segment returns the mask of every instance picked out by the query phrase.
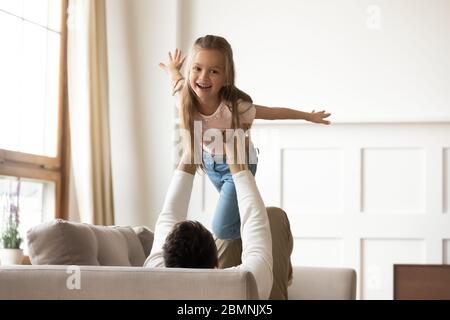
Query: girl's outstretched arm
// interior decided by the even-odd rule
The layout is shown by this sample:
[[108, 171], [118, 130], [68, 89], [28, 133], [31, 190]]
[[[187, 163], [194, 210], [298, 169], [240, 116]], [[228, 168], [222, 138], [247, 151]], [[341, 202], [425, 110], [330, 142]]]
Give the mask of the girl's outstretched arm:
[[298, 119], [301, 120], [305, 120], [310, 122], [326, 124], [330, 124], [330, 121], [326, 120], [331, 114], [325, 112], [325, 110], [317, 112], [313, 111], [309, 113], [310, 112], [303, 112], [303, 111], [286, 108], [269, 107], [257, 105], [255, 105], [256, 111], [255, 119], [276, 120], [287, 120], [289, 119], [294, 120]]
[[159, 66], [165, 71], [166, 71], [170, 78], [172, 83], [172, 89], [175, 89], [180, 82], [183, 78], [183, 77], [180, 71], [181, 68], [186, 57], [182, 57], [182, 55], [181, 50], [178, 49], [177, 48], [173, 54], [170, 52], [168, 53], [169, 57], [169, 61], [167, 64], [161, 63], [159, 63]]

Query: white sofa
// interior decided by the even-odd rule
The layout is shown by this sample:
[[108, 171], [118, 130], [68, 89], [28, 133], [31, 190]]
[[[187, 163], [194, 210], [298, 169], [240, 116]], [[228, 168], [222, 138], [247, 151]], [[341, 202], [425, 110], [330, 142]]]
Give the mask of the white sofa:
[[[178, 269], [150, 269], [138, 267], [82, 266], [78, 267], [57, 265], [20, 265], [0, 267], [0, 299], [157, 299], [180, 300], [203, 299], [214, 300], [218, 299], [247, 300], [253, 300], [258, 298], [256, 287], [253, 276], [248, 272], [224, 270]], [[289, 300], [319, 299], [334, 300], [346, 300], [355, 299], [356, 287], [356, 278], [354, 270], [341, 268], [328, 268], [294, 267], [294, 279], [292, 284], [289, 288]]]
[[[251, 273], [236, 270], [190, 269], [173, 268], [153, 269], [141, 267], [150, 251], [154, 235], [148, 229], [140, 227], [106, 227], [56, 220], [36, 227], [28, 232], [29, 251], [32, 265], [0, 266], [0, 299], [157, 299], [180, 300], [201, 299], [216, 300], [220, 299], [253, 300], [258, 299], [256, 283]], [[355, 299], [356, 287], [356, 274], [354, 270], [341, 268], [325, 268], [293, 267], [293, 282], [289, 289], [289, 299]]]

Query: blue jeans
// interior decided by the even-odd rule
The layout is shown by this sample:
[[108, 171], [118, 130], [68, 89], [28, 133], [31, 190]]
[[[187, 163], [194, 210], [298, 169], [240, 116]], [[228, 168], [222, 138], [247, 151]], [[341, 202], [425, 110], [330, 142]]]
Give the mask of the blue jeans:
[[[220, 194], [217, 206], [212, 221], [212, 228], [213, 232], [217, 238], [225, 240], [238, 239], [240, 238], [240, 218], [236, 192], [234, 182], [228, 165], [222, 155], [220, 156], [214, 156], [203, 150], [203, 159], [205, 171], [213, 184]], [[249, 164], [249, 168], [253, 175], [256, 175], [257, 164]]]

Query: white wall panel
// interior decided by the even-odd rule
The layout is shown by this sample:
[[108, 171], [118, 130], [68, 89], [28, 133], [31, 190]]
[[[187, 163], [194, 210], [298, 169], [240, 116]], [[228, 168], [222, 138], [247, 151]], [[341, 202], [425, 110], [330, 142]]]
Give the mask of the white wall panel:
[[322, 148], [300, 148], [298, 149], [282, 149], [282, 207], [286, 210], [294, 214], [337, 214], [342, 213], [343, 201], [343, 180], [344, 176], [343, 167], [342, 151], [338, 149]]
[[392, 299], [393, 285], [393, 264], [405, 264], [410, 263], [414, 264], [425, 263], [425, 241], [418, 239], [363, 239], [361, 247], [361, 268], [362, 298], [367, 299]]
[[391, 148], [387, 149], [379, 148], [366, 148], [363, 150], [362, 165], [362, 211], [369, 213], [424, 213], [425, 205], [425, 192], [424, 153], [421, 149]]

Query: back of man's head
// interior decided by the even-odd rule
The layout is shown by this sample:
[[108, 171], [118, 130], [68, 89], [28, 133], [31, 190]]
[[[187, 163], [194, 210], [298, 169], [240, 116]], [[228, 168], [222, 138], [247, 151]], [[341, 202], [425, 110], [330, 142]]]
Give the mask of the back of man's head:
[[179, 268], [214, 268], [218, 266], [218, 257], [216, 245], [213, 237], [210, 231], [205, 228], [200, 222], [187, 220], [176, 224], [171, 232], [167, 237], [164, 245], [163, 246], [163, 255], [166, 267]]

